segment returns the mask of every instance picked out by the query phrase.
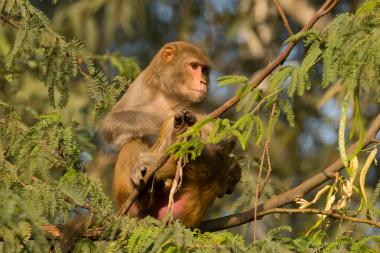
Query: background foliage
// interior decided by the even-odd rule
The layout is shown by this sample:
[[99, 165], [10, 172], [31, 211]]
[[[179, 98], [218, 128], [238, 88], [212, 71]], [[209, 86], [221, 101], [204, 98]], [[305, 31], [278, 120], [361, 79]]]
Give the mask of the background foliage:
[[[183, 228], [178, 222], [170, 225], [148, 218], [140, 220], [114, 217], [114, 210], [109, 196], [115, 150], [103, 142], [97, 131], [98, 122], [127, 89], [129, 84], [148, 63], [158, 49], [167, 41], [184, 40], [193, 42], [206, 49], [214, 63], [211, 92], [207, 110], [211, 111], [235, 93], [242, 97], [235, 110], [231, 110], [221, 119], [216, 119], [213, 133], [208, 141], [215, 142], [226, 136], [235, 136], [241, 145], [235, 156], [241, 159], [244, 175], [236, 193], [227, 199], [218, 200], [207, 217], [215, 217], [252, 208], [263, 144], [270, 141], [271, 179], [260, 198], [260, 202], [299, 183], [340, 156], [346, 165], [346, 171], [326, 187], [326, 193], [315, 205], [322, 209], [332, 207], [345, 214], [376, 220], [380, 215], [378, 199], [380, 192], [379, 169], [376, 163], [366, 167], [365, 163], [374, 152], [377, 142], [361, 152], [358, 148], [354, 154], [347, 154], [346, 148], [352, 141], [363, 140], [364, 128], [379, 111], [380, 88], [380, 2], [376, 0], [366, 1], [358, 6], [358, 1], [341, 1], [333, 13], [338, 14], [324, 30], [321, 25], [310, 31], [292, 36], [286, 42], [303, 38], [284, 63], [254, 91], [248, 85], [254, 74], [280, 52], [288, 35], [272, 2], [263, 0], [227, 1], [138, 1], [106, 0], [52, 1], [0, 0], [1, 23], [0, 28], [0, 150], [0, 249], [5, 252], [45, 252], [52, 248], [60, 253], [59, 241], [48, 236], [42, 229], [44, 224], [64, 224], [79, 213], [88, 216], [85, 227], [90, 229], [103, 228], [99, 241], [90, 241], [91, 237], [79, 239], [75, 251], [182, 252], [279, 252], [332, 252], [336, 251], [373, 252], [379, 250], [377, 230], [366, 225], [334, 221], [325, 217], [298, 215], [272, 216], [257, 222], [257, 242], [251, 245], [252, 229], [250, 223], [227, 232], [203, 233]], [[287, 10], [294, 32], [303, 24], [291, 10]], [[189, 147], [179, 146], [176, 152], [180, 155], [189, 151]], [[324, 1], [309, 1], [309, 8], [316, 8]], [[346, 187], [352, 187], [354, 193], [348, 196]], [[314, 192], [304, 198], [313, 199]]]

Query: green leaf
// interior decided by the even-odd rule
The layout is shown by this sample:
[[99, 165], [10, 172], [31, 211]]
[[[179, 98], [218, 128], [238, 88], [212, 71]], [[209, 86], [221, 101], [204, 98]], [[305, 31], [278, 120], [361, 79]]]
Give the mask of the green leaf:
[[221, 87], [228, 85], [243, 84], [244, 84], [248, 83], [248, 78], [244, 76], [234, 75], [229, 75], [227, 76], [219, 77], [217, 80], [218, 85]]
[[349, 92], [347, 92], [343, 101], [341, 114], [339, 126], [339, 133], [338, 137], [339, 149], [340, 155], [344, 165], [346, 167], [348, 166], [348, 162], [345, 145], [345, 138], [346, 118], [346, 113], [348, 104]]
[[350, 139], [352, 138], [355, 132], [357, 124], [358, 126], [359, 124], [359, 138], [357, 146], [356, 145], [355, 149], [351, 155], [350, 153], [348, 160], [350, 160], [354, 157], [360, 152], [363, 147], [364, 141], [365, 132], [364, 123], [361, 116], [359, 106], [358, 98], [356, 97], [354, 98], [355, 102], [355, 114], [354, 119], [353, 126], [350, 133]]
[[271, 75], [268, 94], [269, 93], [270, 94], [275, 92], [279, 89], [279, 85], [290, 75], [295, 68], [296, 67], [290, 66], [284, 66], [277, 72]]
[[255, 123], [256, 129], [257, 134], [256, 137], [255, 145], [258, 145], [261, 141], [263, 136], [264, 130], [263, 122], [261, 120], [259, 116], [254, 116], [254, 118], [253, 118]]
[[291, 99], [293, 97], [297, 87], [297, 85], [299, 81], [299, 70], [297, 69], [293, 69], [291, 72], [291, 81], [288, 88], [288, 95]]
[[231, 133], [238, 138], [238, 139], [243, 150], [245, 150], [246, 149], [248, 140], [251, 132], [253, 128], [254, 122], [252, 116], [249, 114], [247, 114], [243, 116], [232, 126], [232, 130]]

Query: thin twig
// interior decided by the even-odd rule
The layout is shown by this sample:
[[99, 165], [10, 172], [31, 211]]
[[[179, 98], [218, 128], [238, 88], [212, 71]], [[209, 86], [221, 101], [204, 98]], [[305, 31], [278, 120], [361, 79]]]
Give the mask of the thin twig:
[[86, 66], [86, 65], [82, 57], [78, 56], [76, 58], [77, 67], [79, 71], [79, 72], [82, 76], [86, 78], [90, 78], [90, 74], [87, 68], [82, 68], [82, 66]]
[[1, 14], [0, 15], [0, 19], [2, 20], [9, 25], [17, 29], [21, 29], [21, 26], [19, 25], [15, 22], [6, 17], [5, 15]]
[[[256, 236], [256, 224], [258, 200], [264, 190], [270, 175], [271, 171], [271, 167], [269, 155], [269, 149], [270, 141], [268, 140], [267, 139], [264, 145], [261, 160], [260, 167], [257, 182], [255, 194], [254, 208], [253, 239], [253, 244], [255, 244]], [[260, 188], [261, 173], [262, 174], [263, 167], [265, 156], [267, 157], [267, 173], [263, 183]], [[271, 117], [275, 115], [274, 114], [276, 109], [276, 103], [274, 103], [272, 107], [271, 116]]]
[[344, 220], [359, 223], [364, 223], [375, 227], [380, 228], [380, 222], [364, 219], [348, 216], [337, 213], [333, 210], [329, 210], [309, 209], [298, 209], [278, 208], [268, 210], [264, 211], [258, 213], [258, 215], [263, 217], [264, 216], [271, 214], [279, 213], [294, 214], [319, 214], [324, 215], [335, 218], [340, 220]]
[[325, 15], [333, 9], [338, 2], [340, 0], [332, 0], [334, 1], [330, 1], [329, 5], [328, 3], [327, 6], [322, 13], [324, 15]]
[[259, 193], [259, 197], [263, 192], [269, 179], [271, 172], [272, 169], [271, 168], [270, 158], [269, 153], [270, 155], [269, 150], [269, 143], [268, 141], [267, 145], [265, 145], [267, 157], [267, 172], [266, 176], [264, 180], [264, 182], [260, 189]]
[[[267, 172], [266, 176], [264, 180], [264, 182], [259, 191], [259, 196], [260, 198], [261, 194], [264, 190], [270, 175], [271, 171], [271, 165], [270, 161], [269, 152], [270, 141], [268, 140], [267, 140], [264, 146], [265, 152], [266, 150], [267, 164]], [[276, 111], [276, 103], [274, 103], [272, 107], [271, 113], [270, 117], [273, 117]]]
[[283, 22], [285, 27], [287, 31], [290, 36], [293, 35], [294, 35], [294, 33], [289, 23], [285, 13], [282, 7], [278, 1], [279, 0], [273, 0], [273, 1], [275, 5], [278, 10]]
[[170, 218], [169, 221], [172, 222], [173, 215], [174, 211], [174, 196], [178, 190], [181, 186], [182, 182], [183, 169], [184, 165], [182, 159], [182, 157], [181, 156], [177, 162], [177, 166], [175, 175], [169, 195], [168, 208], [168, 213], [170, 214]]
[[261, 161], [260, 164], [259, 172], [257, 177], [257, 181], [256, 185], [254, 203], [254, 212], [253, 229], [253, 244], [255, 244], [256, 238], [256, 224], [257, 210], [259, 195], [259, 189], [260, 181], [264, 163], [266, 150], [264, 146], [263, 151], [260, 160]]

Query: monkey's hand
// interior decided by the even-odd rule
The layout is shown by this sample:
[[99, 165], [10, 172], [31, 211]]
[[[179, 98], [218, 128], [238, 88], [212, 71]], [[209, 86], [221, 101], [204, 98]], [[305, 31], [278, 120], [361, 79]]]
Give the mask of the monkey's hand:
[[136, 165], [133, 169], [131, 176], [131, 180], [133, 187], [140, 189], [144, 184], [144, 177], [146, 173], [148, 168], [154, 164], [159, 158], [162, 154], [158, 153], [141, 153], [139, 156], [139, 160]]
[[195, 124], [196, 120], [196, 116], [185, 108], [182, 108], [180, 112], [176, 113], [174, 116], [174, 120], [173, 127], [181, 132], [181, 130], [186, 130], [186, 128]]

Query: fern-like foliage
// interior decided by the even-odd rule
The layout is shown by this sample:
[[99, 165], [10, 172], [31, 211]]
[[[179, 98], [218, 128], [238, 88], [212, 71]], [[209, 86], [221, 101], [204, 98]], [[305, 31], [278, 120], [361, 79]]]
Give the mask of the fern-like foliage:
[[1, 0], [0, 3], [0, 12], [5, 13], [8, 18], [18, 20], [18, 26], [12, 48], [9, 52], [5, 60], [8, 78], [11, 79], [18, 75], [17, 64], [22, 64], [26, 62], [33, 62], [38, 63], [37, 69], [40, 77], [47, 88], [50, 104], [54, 107], [58, 106], [62, 108], [66, 106], [69, 100], [69, 93], [70, 83], [78, 78], [78, 72], [84, 78], [94, 103], [95, 103], [95, 115], [101, 115], [108, 111], [116, 102], [119, 94], [123, 88], [121, 84], [134, 79], [139, 72], [139, 68], [135, 65], [134, 61], [128, 60], [121, 63], [116, 56], [112, 58], [111, 63], [119, 67], [124, 66], [124, 72], [120, 71], [120, 76], [125, 78], [116, 78], [110, 83], [103, 72], [99, 69], [95, 68], [91, 53], [77, 38], [69, 42], [61, 35], [55, 31], [48, 17], [29, 2], [20, 0], [10, 1]]
[[[176, 221], [171, 225], [151, 218], [139, 219], [115, 217], [110, 198], [104, 192], [101, 183], [90, 179], [82, 172], [84, 165], [81, 157], [83, 153], [78, 128], [78, 123], [66, 117], [63, 111], [70, 102], [70, 92], [81, 80], [94, 106], [93, 115], [99, 116], [111, 108], [126, 88], [125, 84], [134, 79], [140, 70], [134, 60], [117, 55], [95, 56], [77, 39], [69, 40], [57, 32], [47, 16], [26, 0], [0, 0], [0, 13], [14, 23], [14, 37], [7, 55], [0, 63], [2, 78], [11, 83], [25, 70], [35, 73], [43, 83], [51, 106], [49, 113], [40, 113], [32, 108], [23, 108], [31, 119], [22, 121], [19, 111], [7, 102], [0, 103], [0, 250], [7, 252], [46, 252], [50, 247], [60, 253], [59, 241], [54, 238], [48, 238], [42, 228], [46, 223], [63, 224], [77, 212], [86, 212], [88, 219], [86, 226], [101, 228], [101, 235], [96, 243], [87, 238], [79, 238], [75, 251], [126, 252], [332, 252], [336, 251], [377, 252], [379, 236], [369, 236], [358, 239], [345, 234], [329, 241], [324, 231], [317, 231], [308, 237], [291, 238], [284, 234], [291, 232], [289, 227], [276, 227], [254, 245], [247, 246], [242, 237], [227, 232], [204, 233], [186, 228]], [[363, 92], [372, 93], [379, 100], [380, 36], [380, 1], [368, 1], [354, 14], [340, 14], [322, 34], [314, 30], [294, 35], [289, 41], [304, 40], [306, 55], [298, 66], [283, 66], [271, 75], [268, 91], [253, 89], [246, 77], [234, 75], [219, 78], [219, 85], [240, 85], [237, 94], [240, 98], [237, 108], [241, 116], [234, 121], [226, 119], [206, 119], [197, 123], [181, 136], [182, 140], [169, 150], [178, 157], [185, 157], [185, 162], [194, 159], [201, 153], [205, 143], [200, 137], [200, 128], [210, 122], [215, 126], [206, 142], [213, 143], [232, 136], [238, 140], [242, 148], [246, 149], [251, 141], [257, 145], [264, 141], [270, 141], [277, 123], [286, 118], [290, 126], [295, 126], [295, 116], [292, 103], [296, 96], [301, 96], [311, 88], [310, 75], [321, 60], [324, 68], [322, 88], [341, 80], [349, 100]], [[380, 217], [377, 204], [380, 188], [379, 182], [367, 207], [372, 218]], [[359, 129], [359, 141], [363, 138], [363, 123], [356, 103], [354, 129]], [[111, 67], [112, 71], [105, 71], [99, 67], [98, 61]], [[113, 70], [117, 70], [119, 75], [111, 77]], [[348, 161], [354, 156], [345, 153]], [[340, 134], [344, 137], [345, 123]], [[343, 143], [340, 151], [346, 151]]]
[[[104, 193], [99, 182], [91, 181], [83, 173], [78, 172], [82, 166], [75, 130], [76, 124], [72, 123], [66, 126], [58, 113], [52, 113], [38, 116], [34, 125], [30, 127], [25, 126], [11, 107], [7, 103], [2, 103], [1, 112], [1, 118], [5, 120], [0, 126], [1, 141], [0, 146], [1, 153], [0, 160], [0, 191], [2, 198], [8, 198], [1, 201], [0, 210], [2, 214], [0, 234], [3, 238], [6, 247], [23, 248], [32, 252], [38, 252], [38, 246], [46, 249], [47, 245], [44, 233], [40, 230], [42, 225], [48, 223], [61, 223], [68, 219], [73, 209], [79, 207], [89, 205], [94, 207], [89, 214], [99, 217], [108, 217], [112, 212], [112, 205], [109, 199]], [[31, 235], [36, 243], [30, 243]]]

